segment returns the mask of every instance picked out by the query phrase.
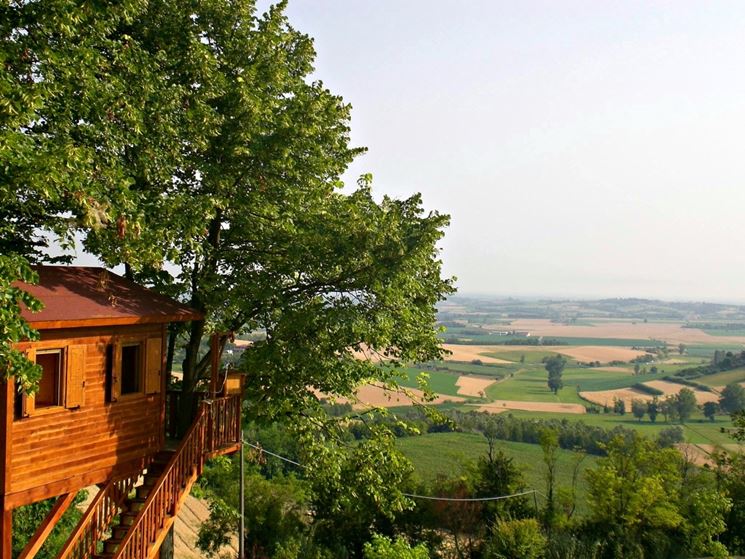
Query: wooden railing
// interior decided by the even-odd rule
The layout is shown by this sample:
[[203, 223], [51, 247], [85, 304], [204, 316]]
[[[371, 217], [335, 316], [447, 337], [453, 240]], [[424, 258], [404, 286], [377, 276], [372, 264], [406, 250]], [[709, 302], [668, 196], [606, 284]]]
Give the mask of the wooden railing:
[[115, 481], [111, 480], [96, 495], [85, 513], [57, 556], [57, 559], [86, 559], [92, 556], [96, 551], [96, 547], [106, 533], [114, 516], [121, 512], [122, 506], [133, 489], [138, 476], [135, 476]]
[[[179, 425], [178, 418], [181, 411], [181, 406], [182, 390], [167, 390], [166, 394], [165, 433], [167, 438], [175, 439], [179, 439]], [[209, 397], [209, 393], [197, 391], [193, 393], [190, 416], [195, 417], [198, 411], [201, 402]]]
[[240, 413], [241, 397], [237, 395], [205, 401], [201, 403], [196, 417], [189, 430], [151, 491], [115, 555], [115, 559], [147, 559], [152, 545], [158, 538], [165, 526], [166, 520], [176, 514], [180, 501], [194, 480], [201, 474], [206, 456], [222, 448], [237, 444], [240, 440]]
[[229, 396], [207, 401], [209, 403], [211, 410], [208, 428], [208, 448], [211, 453], [215, 452], [240, 442], [241, 422], [241, 410], [242, 396]]

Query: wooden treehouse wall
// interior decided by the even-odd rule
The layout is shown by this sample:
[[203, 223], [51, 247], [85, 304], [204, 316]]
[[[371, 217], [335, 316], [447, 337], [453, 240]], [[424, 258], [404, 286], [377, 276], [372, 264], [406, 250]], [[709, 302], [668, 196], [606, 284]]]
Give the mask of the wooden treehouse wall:
[[[129, 326], [42, 331], [42, 341], [18, 347], [29, 351], [30, 355], [49, 348], [64, 348], [65, 366], [70, 385], [61, 387], [61, 405], [50, 409], [34, 409], [33, 398], [15, 403], [14, 389], [6, 383], [2, 385], [6, 408], [13, 417], [3, 423], [7, 430], [4, 492], [6, 508], [15, 507], [106, 481], [112, 476], [140, 470], [163, 444], [163, 404], [165, 381], [162, 374], [164, 354], [164, 327], [160, 325]], [[121, 367], [121, 346], [140, 343], [140, 361], [142, 370], [137, 393], [122, 393], [117, 367]]]

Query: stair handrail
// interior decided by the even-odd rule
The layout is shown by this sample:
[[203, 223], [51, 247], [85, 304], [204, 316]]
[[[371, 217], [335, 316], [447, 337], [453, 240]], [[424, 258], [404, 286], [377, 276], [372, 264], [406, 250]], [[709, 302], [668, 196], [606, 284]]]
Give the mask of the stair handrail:
[[112, 479], [103, 487], [99, 491], [93, 499], [85, 512], [57, 555], [56, 559], [87, 559], [95, 553], [97, 544], [101, 541], [103, 535], [109, 528], [111, 521], [121, 508], [124, 501], [132, 490], [139, 475], [132, 476], [116, 480]]
[[158, 532], [169, 514], [175, 514], [175, 509], [184, 487], [190, 477], [201, 474], [203, 465], [207, 423], [210, 417], [211, 405], [207, 399], [201, 403], [197, 416], [158, 480], [149, 493], [146, 500], [116, 552], [115, 559], [147, 559], [150, 545], [155, 541]]

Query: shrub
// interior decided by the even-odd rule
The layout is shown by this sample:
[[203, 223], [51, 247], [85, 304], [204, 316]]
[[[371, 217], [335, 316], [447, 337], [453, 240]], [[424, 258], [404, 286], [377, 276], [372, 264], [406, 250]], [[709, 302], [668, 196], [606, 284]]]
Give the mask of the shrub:
[[675, 426], [667, 428], [660, 431], [657, 438], [657, 444], [663, 448], [671, 447], [675, 444], [684, 442], [685, 439], [683, 429], [679, 426]]
[[547, 543], [547, 539], [542, 533], [537, 520], [532, 518], [517, 520], [499, 520], [494, 524], [486, 541], [483, 555], [484, 559], [537, 559], [543, 556]]
[[660, 396], [664, 395], [664, 392], [660, 390], [644, 384], [642, 383], [635, 383], [632, 388], [641, 392], [654, 396]]
[[374, 534], [371, 541], [364, 544], [363, 555], [364, 559], [429, 559], [429, 553], [425, 544], [420, 544], [412, 548], [409, 543], [400, 537], [397, 537], [394, 541], [387, 537], [376, 534]]

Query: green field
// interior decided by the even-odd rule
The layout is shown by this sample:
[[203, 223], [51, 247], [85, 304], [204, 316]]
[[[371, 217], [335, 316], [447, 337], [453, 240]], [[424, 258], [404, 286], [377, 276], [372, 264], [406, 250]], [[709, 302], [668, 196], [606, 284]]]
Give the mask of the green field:
[[441, 361], [432, 363], [425, 363], [413, 368], [424, 371], [445, 370], [458, 374], [472, 374], [482, 376], [489, 376], [500, 377], [505, 374], [504, 368], [510, 369], [512, 365], [508, 364], [476, 364], [471, 362], [453, 361]]
[[[439, 476], [451, 476], [460, 471], [463, 465], [473, 462], [486, 455], [488, 447], [486, 440], [482, 435], [471, 433], [434, 433], [419, 436], [397, 439], [398, 448], [413, 462], [416, 476], [425, 481], [430, 481]], [[527, 487], [545, 493], [545, 469], [542, 450], [540, 445], [507, 441], [497, 441], [497, 447], [514, 460], [523, 474]], [[577, 455], [571, 451], [562, 449], [558, 451], [557, 470], [557, 482], [560, 487], [570, 487], [572, 471]], [[587, 455], [581, 463], [580, 472], [584, 472], [589, 467], [594, 467], [599, 457]], [[583, 504], [586, 489], [581, 473], [578, 485], [578, 505]]]
[[[425, 371], [429, 378], [429, 387], [435, 392], [446, 395], [457, 396], [458, 387], [455, 384], [459, 375], [447, 372], [433, 371]], [[422, 372], [421, 369], [411, 368], [404, 368], [400, 371], [406, 376], [402, 376], [399, 382], [402, 386], [410, 388], [418, 388], [419, 384], [417, 379]]]
[[600, 426], [606, 429], [612, 429], [617, 426], [621, 426], [635, 430], [648, 437], [655, 438], [662, 429], [680, 425], [684, 430], [686, 442], [698, 444], [712, 444], [717, 445], [732, 444], [733, 440], [727, 432], [721, 433], [722, 429], [726, 430], [732, 428], [732, 424], [728, 416], [717, 416], [716, 420], [712, 422], [704, 418], [700, 412], [695, 414], [693, 419], [682, 425], [678, 423], [666, 423], [663, 417], [659, 415], [656, 423], [650, 422], [646, 416], [641, 423], [628, 413], [622, 416], [608, 413], [576, 415], [572, 414], [528, 412], [514, 410], [510, 412], [513, 416], [518, 417], [540, 419], [553, 419], [575, 421], [582, 421], [588, 425]]
[[733, 383], [745, 382], [745, 368], [741, 368], [728, 371], [721, 372], [710, 375], [707, 375], [694, 379], [695, 381], [708, 386], [722, 386]]
[[604, 371], [593, 368], [568, 368], [564, 370], [562, 379], [565, 386], [555, 395], [547, 388], [547, 373], [544, 368], [539, 368], [524, 368], [517, 371], [512, 376], [497, 384], [491, 386], [486, 390], [486, 394], [489, 399], [499, 399], [525, 401], [589, 404], [578, 395], [578, 391], [592, 391], [609, 390], [629, 387], [636, 383], [660, 379], [669, 373], [646, 374], [634, 375], [629, 372]]
[[533, 349], [532, 347], [521, 350], [517, 349], [509, 351], [494, 352], [484, 353], [484, 355], [495, 358], [514, 362], [515, 363], [520, 363], [520, 359], [524, 356], [524, 363], [542, 363], [543, 359], [557, 354], [557, 352], [551, 351], [545, 351], [538, 349]]
[[732, 328], [728, 329], [724, 328], [701, 328], [704, 332], [712, 336], [745, 336], [745, 328]]

